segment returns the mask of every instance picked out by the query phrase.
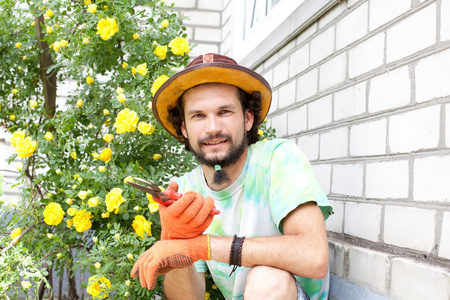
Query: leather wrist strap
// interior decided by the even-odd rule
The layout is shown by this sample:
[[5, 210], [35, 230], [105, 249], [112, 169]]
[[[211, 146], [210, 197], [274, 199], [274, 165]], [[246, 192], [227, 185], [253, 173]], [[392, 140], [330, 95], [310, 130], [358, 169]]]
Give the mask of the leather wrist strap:
[[237, 235], [234, 235], [233, 238], [230, 251], [229, 265], [232, 266], [233, 264], [233, 268], [229, 276], [230, 276], [234, 273], [237, 268], [237, 267], [241, 267], [242, 259], [242, 252], [243, 244], [245, 237], [237, 237]]

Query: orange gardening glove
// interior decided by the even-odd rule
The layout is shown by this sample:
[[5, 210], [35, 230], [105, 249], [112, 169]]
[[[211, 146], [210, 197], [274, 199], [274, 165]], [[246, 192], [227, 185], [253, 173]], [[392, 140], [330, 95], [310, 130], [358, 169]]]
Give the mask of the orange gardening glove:
[[[199, 236], [208, 228], [212, 221], [214, 216], [210, 214], [211, 211], [214, 207], [214, 200], [210, 197], [205, 198], [200, 193], [196, 193], [192, 191], [188, 191], [178, 200], [169, 206], [159, 205], [159, 210], [162, 230], [161, 233], [161, 240], [174, 239], [180, 239], [191, 238]], [[168, 190], [178, 191], [178, 186], [176, 182], [170, 182]]]
[[139, 277], [142, 287], [152, 290], [156, 285], [157, 276], [165, 274], [174, 269], [179, 269], [188, 267], [198, 260], [210, 260], [210, 235], [202, 235], [195, 238], [180, 240], [171, 240], [157, 241], [154, 245], [141, 255], [131, 271], [131, 277]]

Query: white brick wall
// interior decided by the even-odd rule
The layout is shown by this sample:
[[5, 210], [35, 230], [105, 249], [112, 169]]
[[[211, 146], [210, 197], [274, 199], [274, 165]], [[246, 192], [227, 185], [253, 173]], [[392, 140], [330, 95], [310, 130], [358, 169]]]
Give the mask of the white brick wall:
[[440, 19], [441, 21], [440, 26], [441, 24], [440, 39], [441, 41], [445, 41], [450, 40], [450, 0], [442, 0], [441, 5], [441, 17]]
[[321, 33], [312, 39], [310, 49], [310, 64], [313, 65], [332, 54], [334, 50], [335, 38], [335, 28], [336, 27], [332, 26]]
[[380, 119], [382, 120], [378, 120], [366, 123], [362, 123], [351, 127], [350, 132], [350, 156], [359, 156], [378, 155], [386, 153], [386, 129], [387, 123], [385, 119]]
[[384, 61], [385, 33], [380, 33], [357, 45], [349, 50], [349, 77], [354, 78], [371, 70], [381, 66]]
[[[288, 111], [287, 115], [288, 121], [288, 134], [294, 134], [306, 130], [307, 126], [307, 106], [305, 105], [297, 109]], [[316, 152], [319, 151], [317, 147]]]
[[360, 164], [336, 164], [333, 166], [332, 187], [332, 193], [345, 195], [350, 196], [361, 196], [363, 187], [363, 166]]
[[450, 187], [449, 183], [450, 175], [450, 156], [429, 156], [422, 158], [417, 158], [414, 163], [414, 174], [413, 195], [414, 201], [442, 201], [450, 203]]
[[319, 73], [319, 90], [322, 91], [334, 86], [345, 81], [346, 77], [346, 69], [347, 61], [345, 53], [343, 53], [326, 62], [320, 66]]
[[380, 226], [382, 214], [382, 210], [380, 206], [375, 204], [367, 204], [348, 202], [345, 206], [344, 233], [370, 241], [377, 242], [380, 240], [380, 236], [381, 230]]
[[325, 125], [331, 123], [332, 119], [332, 108], [331, 104], [332, 100], [331, 94], [321, 98], [315, 101], [308, 104], [308, 128], [311, 129]]
[[401, 198], [405, 199], [408, 198], [409, 184], [409, 176], [408, 161], [404, 160], [400, 160], [396, 161], [390, 161], [384, 162], [368, 163], [366, 167], [366, 198], [377, 198], [392, 199]]
[[366, 82], [361, 83], [337, 92], [334, 95], [334, 120], [337, 121], [351, 117], [356, 116], [363, 114], [366, 110]]
[[394, 1], [388, 0], [371, 0], [370, 3], [370, 10], [369, 14], [370, 14], [369, 18], [370, 22], [369, 28], [371, 31], [393, 20], [400, 15], [406, 12], [410, 8], [411, 4], [411, 0], [398, 0]]
[[343, 128], [334, 129], [328, 132], [322, 134], [320, 138], [320, 159], [326, 159], [342, 157], [346, 157], [348, 153], [348, 128], [342, 127]]
[[439, 252], [439, 256], [445, 258], [450, 259], [450, 239], [448, 238], [450, 235], [450, 212], [445, 212], [443, 216], [443, 221], [441, 237], [440, 244]]
[[318, 70], [319, 69], [315, 68], [302, 75], [298, 77], [297, 82], [297, 91], [296, 98], [297, 96], [297, 101], [301, 101], [317, 93], [318, 89]]
[[368, 3], [366, 2], [350, 13], [344, 18], [337, 22], [336, 29], [336, 50], [343, 48], [363, 37], [367, 33], [368, 29]]

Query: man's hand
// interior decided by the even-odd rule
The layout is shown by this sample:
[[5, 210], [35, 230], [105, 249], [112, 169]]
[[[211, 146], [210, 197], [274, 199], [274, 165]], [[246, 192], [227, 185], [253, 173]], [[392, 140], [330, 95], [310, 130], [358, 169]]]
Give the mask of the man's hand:
[[165, 274], [171, 270], [185, 268], [191, 266], [195, 261], [202, 260], [210, 260], [210, 239], [209, 235], [202, 235], [195, 238], [180, 240], [168, 240], [156, 242], [154, 245], [141, 255], [131, 271], [131, 277], [139, 277], [142, 287], [152, 290], [156, 285], [157, 276]]
[[[174, 239], [183, 239], [196, 237], [200, 235], [208, 228], [212, 221], [214, 216], [210, 214], [211, 211], [214, 207], [214, 200], [210, 197], [205, 198], [200, 193], [196, 193], [192, 191], [188, 191], [178, 200], [169, 206], [159, 205], [159, 210], [162, 229], [161, 236], [161, 240]], [[176, 182], [170, 182], [168, 190], [178, 191], [178, 186]]]

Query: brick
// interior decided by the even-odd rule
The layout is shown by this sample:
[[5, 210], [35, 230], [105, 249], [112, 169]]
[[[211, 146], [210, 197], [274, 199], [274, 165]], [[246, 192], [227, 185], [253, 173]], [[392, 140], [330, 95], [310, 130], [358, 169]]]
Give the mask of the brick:
[[337, 276], [338, 277], [343, 277], [344, 275], [344, 270], [345, 250], [345, 246], [340, 244], [336, 241], [329, 240], [329, 258], [330, 256], [329, 263], [330, 273]]
[[299, 108], [287, 111], [288, 125], [288, 134], [294, 134], [299, 133], [306, 130], [307, 128], [307, 106], [305, 105]]
[[366, 112], [366, 84], [367, 83], [363, 82], [345, 89], [335, 93], [334, 96], [334, 120], [337, 121], [360, 115]]
[[374, 204], [367, 204], [347, 202], [345, 205], [344, 233], [357, 237], [376, 242], [379, 242], [380, 238], [381, 210], [381, 206]]
[[333, 194], [339, 194], [347, 196], [355, 196], [359, 197], [362, 196], [363, 184], [363, 168], [362, 164], [334, 164], [333, 167], [332, 182], [332, 186], [331, 190]]
[[448, 259], [450, 259], [450, 239], [448, 238], [450, 235], [450, 212], [444, 212], [443, 217], [443, 221], [441, 237], [439, 247], [439, 256]]
[[442, 0], [441, 5], [441, 11], [440, 22], [441, 20], [440, 29], [440, 39], [441, 41], [445, 41], [450, 40], [450, 0]]
[[371, 31], [393, 20], [410, 9], [411, 4], [411, 0], [398, 0], [394, 1], [388, 0], [373, 0], [370, 2], [369, 23], [369, 27], [370, 31]]
[[450, 186], [447, 181], [450, 177], [450, 156], [430, 156], [432, 157], [416, 158], [414, 164], [414, 168], [413, 199], [416, 201], [442, 201], [450, 203]]
[[348, 153], [348, 127], [343, 127], [334, 129], [320, 135], [320, 159], [327, 159], [343, 157], [347, 157]]
[[335, 34], [335, 28], [336, 27], [332, 26], [319, 34], [311, 40], [310, 57], [310, 64], [313, 65], [329, 56], [334, 52]]
[[317, 32], [317, 22], [316, 22], [312, 24], [300, 33], [296, 40], [297, 45], [298, 44], [301, 44], [308, 39], [314, 34]]
[[408, 160], [396, 160], [398, 161], [393, 161], [373, 163], [368, 163], [366, 167], [366, 192], [365, 194], [367, 198], [377, 198], [392, 199], [401, 198], [405, 199], [408, 198], [409, 180], [409, 175]]
[[332, 105], [331, 107], [332, 99], [332, 95], [327, 95], [327, 96], [320, 98], [317, 100], [308, 104], [308, 129], [312, 129], [331, 123], [332, 119]]
[[328, 10], [325, 14], [320, 17], [318, 21], [319, 28], [323, 28], [334, 20], [342, 13], [347, 9], [346, 4], [345, 2], [340, 2], [334, 6], [333, 7], [333, 8]]
[[288, 79], [289, 77], [289, 71], [288, 73], [289, 67], [289, 63], [288, 59], [284, 59], [276, 64], [274, 68], [273, 87], [277, 86]]
[[177, 8], [194, 8], [196, 3], [196, 0], [170, 0], [165, 3], [169, 5], [174, 2], [174, 7]]
[[386, 150], [386, 119], [380, 119], [380, 120], [368, 122], [357, 125], [351, 127], [350, 132], [350, 156], [357, 156], [376, 155], [385, 154]]
[[331, 165], [327, 164], [313, 164], [312, 167], [314, 171], [315, 176], [320, 185], [325, 193], [325, 194], [329, 194], [330, 192], [331, 178]]
[[384, 234], [384, 241], [385, 243], [421, 251], [431, 252], [434, 247], [435, 235], [435, 223], [436, 211], [403, 206], [386, 206], [385, 211]]
[[297, 101], [301, 101], [306, 99], [311, 96], [315, 95], [318, 91], [318, 68], [315, 68], [300, 76], [297, 80]]
[[434, 266], [421, 262], [417, 262], [411, 259], [405, 258], [395, 258], [390, 262], [392, 263], [391, 280], [391, 296], [395, 299], [422, 300], [422, 299], [445, 300], [449, 300], [450, 290], [450, 273], [445, 268]]
[[450, 147], [450, 104], [446, 104], [448, 105], [445, 105], [445, 142], [447, 147]]
[[279, 108], [282, 108], [290, 105], [294, 103], [295, 103], [296, 85], [296, 81], [294, 80], [280, 87], [279, 92]]
[[334, 86], [345, 81], [346, 77], [347, 61], [346, 55], [347, 54], [343, 53], [339, 55], [324, 63], [320, 66], [319, 79], [319, 91], [322, 91]]
[[189, 18], [185, 20], [184, 19], [183, 24], [188, 25], [196, 25], [205, 26], [218, 27], [221, 25], [220, 20], [221, 20], [220, 15], [222, 15], [218, 12], [204, 11], [197, 11], [193, 10], [191, 11], [187, 11], [183, 14]]
[[326, 221], [325, 223], [326, 227], [326, 230], [329, 231], [339, 233], [343, 233], [343, 229], [344, 209], [344, 203], [340, 201], [334, 201], [330, 200], [331, 205], [333, 209], [334, 214], [329, 217]]
[[206, 9], [213, 10], [222, 11], [223, 7], [223, 0], [198, 0], [198, 8], [201, 9]]
[[357, 45], [353, 48], [349, 50], [349, 77], [354, 78], [358, 76], [383, 65], [384, 59], [384, 33], [380, 33], [361, 43]]
[[313, 135], [300, 136], [298, 139], [298, 144], [300, 148], [301, 148], [303, 152], [310, 161], [317, 160], [319, 156], [319, 135], [317, 134], [311, 134]]
[[389, 273], [389, 256], [384, 253], [364, 248], [356, 247], [349, 247], [348, 252], [349, 270], [348, 277], [350, 280], [363, 285], [368, 286], [374, 290], [381, 293], [386, 293], [387, 274]]
[[365, 2], [353, 11], [346, 16], [336, 24], [336, 50], [339, 50], [347, 46], [360, 39], [367, 34], [368, 30], [368, 2]]
[[450, 50], [444, 51], [426, 58], [419, 61], [415, 69], [416, 87], [416, 102], [423, 102], [431, 100], [435, 98], [450, 96], [450, 86], [448, 83], [448, 78], [450, 78]]
[[432, 4], [415, 13], [400, 23], [387, 30], [387, 62], [395, 61], [410, 55], [435, 44], [436, 40], [436, 4]]
[[433, 106], [397, 115], [390, 117], [389, 132], [389, 146], [392, 153], [398, 153], [415, 151], [423, 149], [428, 149], [435, 148], [439, 145], [440, 115], [440, 106]]
[[408, 105], [411, 101], [411, 82], [408, 67], [403, 67], [390, 72], [385, 73], [379, 76], [373, 78], [370, 82], [370, 89], [368, 105], [369, 113], [392, 109]]
[[272, 118], [272, 126], [276, 131], [276, 133], [277, 137], [281, 137], [286, 135], [287, 131], [287, 126], [286, 117], [287, 117], [286, 113], [283, 113], [283, 114], [276, 116]]
[[289, 73], [291, 77], [295, 76], [299, 73], [307, 69], [309, 65], [309, 44], [307, 44], [293, 52], [290, 57], [289, 72]]
[[221, 30], [219, 29], [209, 28], [205, 28], [197, 27], [199, 28], [195, 28], [195, 34], [194, 36], [196, 41], [216, 42], [221, 42]]
[[294, 49], [296, 44], [295, 40], [292, 40], [287, 44], [282, 47], [278, 52], [280, 57], [284, 57], [285, 56]]

